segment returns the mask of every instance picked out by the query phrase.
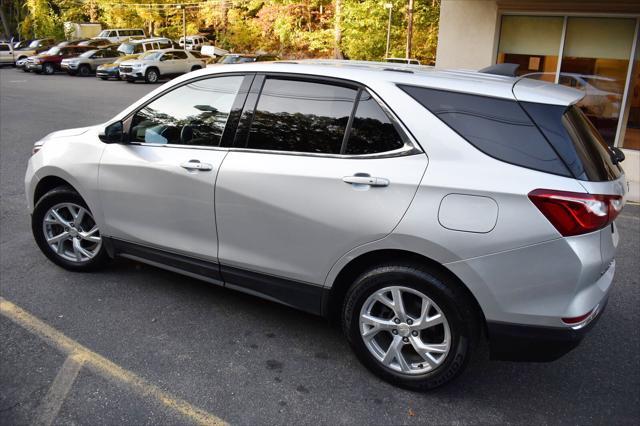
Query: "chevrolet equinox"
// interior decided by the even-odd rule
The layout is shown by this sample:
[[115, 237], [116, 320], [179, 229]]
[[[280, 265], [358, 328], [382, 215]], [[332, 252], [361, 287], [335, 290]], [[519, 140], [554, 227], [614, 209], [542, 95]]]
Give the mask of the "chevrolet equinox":
[[374, 373], [393, 384], [416, 390], [432, 389], [457, 377], [479, 343], [487, 341], [494, 360], [552, 361], [574, 348], [604, 309], [614, 274], [618, 233], [614, 220], [625, 204], [626, 192], [621, 152], [607, 145], [577, 105], [582, 92], [536, 80], [479, 72], [445, 71], [407, 65], [321, 61], [227, 65], [191, 72], [158, 88], [104, 124], [55, 132], [35, 143], [26, 174], [26, 190], [33, 234], [40, 249], [52, 262], [72, 271], [96, 270], [118, 255], [338, 320], [357, 357]]

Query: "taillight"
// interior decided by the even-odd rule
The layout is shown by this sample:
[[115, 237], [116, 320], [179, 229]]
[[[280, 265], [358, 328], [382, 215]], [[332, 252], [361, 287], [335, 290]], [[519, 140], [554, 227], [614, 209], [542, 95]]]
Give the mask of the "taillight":
[[528, 194], [530, 199], [563, 236], [572, 236], [591, 232], [605, 227], [615, 219], [623, 207], [623, 198], [618, 195], [598, 195], [541, 189], [536, 189]]

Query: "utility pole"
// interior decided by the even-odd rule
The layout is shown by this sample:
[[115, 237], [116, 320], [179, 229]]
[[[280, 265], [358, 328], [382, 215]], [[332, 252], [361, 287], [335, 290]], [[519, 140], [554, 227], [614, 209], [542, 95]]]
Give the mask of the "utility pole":
[[389, 58], [390, 42], [390, 34], [391, 26], [392, 12], [393, 4], [391, 3], [387, 3], [383, 6], [387, 9], [389, 9], [387, 32], [386, 45], [385, 58]]
[[410, 59], [411, 57], [412, 44], [413, 22], [413, 12], [414, 0], [409, 0], [408, 9], [407, 37], [406, 48], [406, 59]]
[[182, 9], [183, 15], [182, 19], [183, 27], [183, 50], [186, 50], [186, 44], [187, 46], [186, 39], [186, 8], [184, 4], [183, 4], [175, 6], [179, 9]]

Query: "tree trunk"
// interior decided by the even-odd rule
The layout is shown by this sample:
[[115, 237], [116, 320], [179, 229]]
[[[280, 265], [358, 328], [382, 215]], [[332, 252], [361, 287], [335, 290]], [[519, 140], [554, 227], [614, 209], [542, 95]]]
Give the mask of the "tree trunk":
[[413, 23], [413, 12], [414, 0], [409, 0], [408, 9], [407, 37], [406, 48], [406, 59], [411, 59], [412, 47]]
[[342, 37], [341, 26], [341, 6], [342, 0], [334, 0], [334, 53], [333, 55], [335, 59], [344, 59], [341, 48], [341, 41]]

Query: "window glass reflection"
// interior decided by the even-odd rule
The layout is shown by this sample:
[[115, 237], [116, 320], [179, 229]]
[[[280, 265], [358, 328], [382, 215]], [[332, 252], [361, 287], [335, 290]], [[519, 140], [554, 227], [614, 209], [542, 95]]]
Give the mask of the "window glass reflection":
[[267, 79], [264, 84], [251, 126], [247, 148], [255, 149], [339, 154], [347, 123], [355, 100], [356, 90], [334, 85], [301, 81], [277, 79]]
[[174, 90], [158, 98], [136, 113], [132, 120], [131, 135], [131, 141], [157, 144], [173, 144], [207, 146], [215, 146], [219, 145], [226, 122], [243, 78], [242, 76], [234, 76], [207, 79], [194, 82]]
[[359, 154], [370, 154], [383, 152], [401, 148], [403, 145], [403, 141], [387, 115], [376, 101], [368, 92], [362, 91], [351, 129], [351, 131], [346, 149], [346, 154], [354, 155]]

